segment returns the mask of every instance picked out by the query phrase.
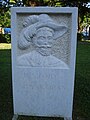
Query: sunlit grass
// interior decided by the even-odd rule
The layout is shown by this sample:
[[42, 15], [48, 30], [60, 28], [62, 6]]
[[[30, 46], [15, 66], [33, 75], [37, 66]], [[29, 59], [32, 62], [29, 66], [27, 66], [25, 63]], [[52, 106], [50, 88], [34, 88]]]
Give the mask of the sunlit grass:
[[11, 49], [11, 44], [4, 43], [0, 43], [0, 49]]
[[90, 42], [90, 40], [85, 40], [83, 39], [80, 41], [85, 42]]

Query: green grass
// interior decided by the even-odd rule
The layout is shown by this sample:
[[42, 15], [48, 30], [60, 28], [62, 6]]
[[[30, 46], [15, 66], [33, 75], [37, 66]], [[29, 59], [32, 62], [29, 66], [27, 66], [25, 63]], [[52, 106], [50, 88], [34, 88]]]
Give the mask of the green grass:
[[76, 64], [76, 68], [75, 83], [75, 90], [74, 105], [74, 115], [78, 116], [79, 117], [90, 118], [90, 41], [89, 43], [87, 42], [79, 42], [77, 46], [77, 55]]
[[11, 54], [10, 49], [5, 49], [3, 50], [4, 49], [0, 50], [0, 120], [11, 120], [12, 116], [12, 112], [13, 114], [12, 109], [12, 94], [11, 90], [12, 92], [11, 85], [11, 57], [10, 59]]
[[[89, 120], [90, 116], [90, 80], [89, 82], [90, 78], [90, 42], [79, 42], [77, 46], [77, 52], [76, 67], [75, 84], [74, 104], [73, 115], [74, 120]], [[0, 48], [0, 120], [11, 120], [11, 119], [13, 115], [13, 111], [12, 96], [12, 85], [11, 68], [11, 52], [10, 47], [11, 47], [8, 43], [9, 47], [7, 47], [7, 45], [0, 44], [1, 45]], [[60, 118], [49, 118], [35, 117], [31, 117], [19, 116], [18, 120], [55, 120], [63, 120]], [[81, 118], [85, 118], [86, 119], [81, 119]]]

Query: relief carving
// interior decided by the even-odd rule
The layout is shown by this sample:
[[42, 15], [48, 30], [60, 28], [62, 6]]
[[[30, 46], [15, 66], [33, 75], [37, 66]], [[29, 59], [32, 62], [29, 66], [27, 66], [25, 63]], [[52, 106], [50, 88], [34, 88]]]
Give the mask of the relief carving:
[[29, 47], [31, 43], [34, 47], [34, 50], [32, 52], [24, 54], [18, 57], [18, 65], [25, 65], [39, 67], [59, 67], [64, 68], [62, 67], [67, 67], [67, 64], [52, 55], [52, 49], [51, 49], [53, 44], [58, 38], [62, 36], [66, 33], [68, 29], [66, 25], [59, 24], [56, 22], [50, 17], [46, 14], [42, 14], [38, 15], [32, 15], [28, 17], [27, 18], [23, 24], [24, 28], [21, 32], [20, 34], [20, 38], [18, 42], [18, 45], [19, 49], [23, 50], [29, 48]]

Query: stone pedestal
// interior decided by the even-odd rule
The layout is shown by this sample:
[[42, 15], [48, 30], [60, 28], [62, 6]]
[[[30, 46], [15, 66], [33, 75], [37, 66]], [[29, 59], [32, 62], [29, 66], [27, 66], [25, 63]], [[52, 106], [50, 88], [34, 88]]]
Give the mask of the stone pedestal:
[[12, 23], [12, 72], [13, 94], [13, 100], [14, 114], [15, 114], [12, 120], [13, 120], [17, 119], [17, 115], [39, 116], [56, 117], [64, 117], [64, 120], [72, 120], [72, 111], [73, 101], [74, 83], [75, 63], [76, 49], [76, 45], [77, 23], [77, 8], [70, 8], [64, 7], [66, 8], [42, 7], [33, 7], [35, 8], [29, 7], [30, 8], [26, 7], [15, 8], [15, 7], [11, 9], [12, 15], [11, 19]]

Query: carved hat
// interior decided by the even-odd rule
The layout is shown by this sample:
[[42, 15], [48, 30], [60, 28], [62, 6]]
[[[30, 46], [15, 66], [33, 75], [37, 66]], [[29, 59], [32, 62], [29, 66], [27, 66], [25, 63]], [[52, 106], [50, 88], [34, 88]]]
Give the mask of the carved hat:
[[29, 45], [27, 44], [26, 44], [25, 39], [30, 42], [35, 35], [38, 29], [45, 27], [47, 27], [53, 30], [54, 31], [53, 38], [54, 39], [56, 39], [60, 37], [65, 33], [67, 32], [67, 26], [62, 24], [59, 24], [52, 19], [49, 15], [45, 14], [41, 14], [39, 15], [32, 15], [26, 18], [26, 19], [23, 24], [24, 29], [22, 31], [20, 35], [20, 38], [19, 43], [22, 44], [24, 48], [25, 46], [23, 45], [25, 42], [26, 46], [27, 46]]

